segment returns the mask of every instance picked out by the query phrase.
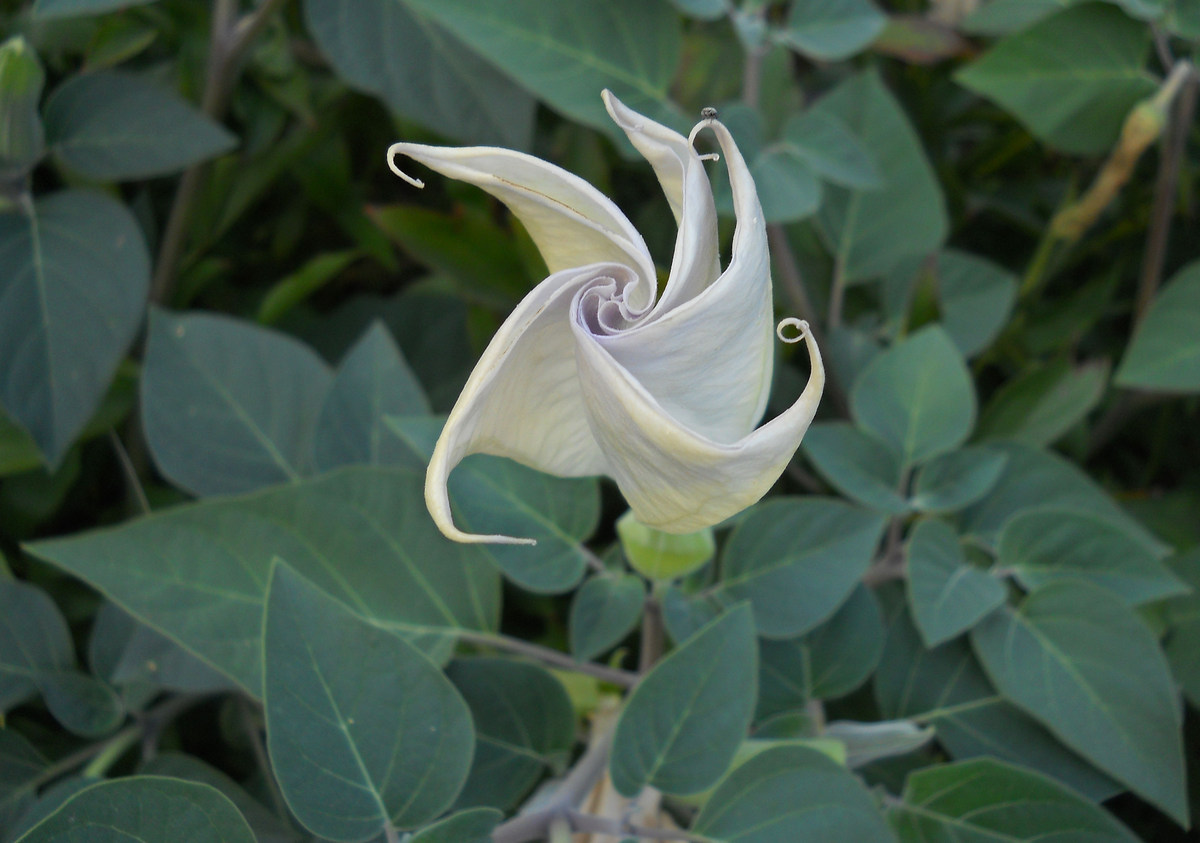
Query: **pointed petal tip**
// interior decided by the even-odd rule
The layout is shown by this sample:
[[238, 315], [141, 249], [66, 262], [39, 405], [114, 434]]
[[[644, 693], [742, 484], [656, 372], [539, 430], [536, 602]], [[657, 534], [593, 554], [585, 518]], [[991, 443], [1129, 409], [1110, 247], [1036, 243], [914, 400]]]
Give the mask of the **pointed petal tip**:
[[387, 153], [387, 164], [393, 173], [408, 183], [417, 188], [424, 188], [424, 182], [417, 178], [411, 176], [406, 173], [397, 166], [394, 159], [396, 154], [407, 154], [406, 147], [409, 145], [405, 143], [395, 143], [388, 148]]

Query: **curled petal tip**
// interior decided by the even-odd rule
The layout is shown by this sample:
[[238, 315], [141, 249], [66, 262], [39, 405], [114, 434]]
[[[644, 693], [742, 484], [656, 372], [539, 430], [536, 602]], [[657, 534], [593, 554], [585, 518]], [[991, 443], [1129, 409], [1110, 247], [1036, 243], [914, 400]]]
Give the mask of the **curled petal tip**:
[[405, 144], [399, 143], [391, 145], [387, 152], [387, 163], [392, 172], [403, 180], [417, 188], [424, 188], [424, 181], [407, 174], [396, 165], [394, 159], [397, 153], [404, 154], [403, 145]]
[[[779, 322], [776, 329], [776, 336], [783, 342], [790, 344], [796, 343], [802, 340], [811, 339], [810, 327], [807, 321], [792, 317], [788, 317]], [[790, 328], [800, 332], [794, 335], [785, 334], [785, 330]]]

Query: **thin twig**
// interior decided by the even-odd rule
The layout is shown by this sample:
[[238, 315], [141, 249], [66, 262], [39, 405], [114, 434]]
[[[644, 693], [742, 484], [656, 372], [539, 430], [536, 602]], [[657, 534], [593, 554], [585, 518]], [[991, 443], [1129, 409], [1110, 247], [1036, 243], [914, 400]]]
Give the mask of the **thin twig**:
[[656, 829], [638, 825], [620, 819], [598, 816], [577, 811], [569, 811], [566, 815], [574, 831], [582, 833], [602, 834], [620, 838], [634, 836], [644, 839], [688, 841], [695, 843], [710, 843], [713, 839], [678, 829]]
[[1195, 111], [1198, 90], [1200, 86], [1195, 69], [1188, 65], [1183, 71], [1188, 75], [1182, 84], [1173, 107], [1168, 113], [1172, 115], [1163, 144], [1156, 181], [1151, 217], [1144, 253], [1135, 308], [1134, 325], [1140, 324], [1160, 285], [1170, 231], [1170, 224], [1175, 208], [1179, 173]]
[[115, 430], [110, 429], [108, 433], [109, 439], [120, 464], [124, 475], [128, 493], [135, 499], [143, 514], [149, 514], [151, 510], [150, 504], [141, 483], [136, 469], [128, 453]]
[[397, 830], [390, 821], [385, 822], [383, 830], [384, 836], [386, 843], [400, 843], [400, 838]]
[[581, 545], [579, 549], [589, 567], [597, 574], [605, 574], [608, 570], [604, 564], [603, 560], [588, 548]]
[[551, 666], [588, 675], [625, 688], [631, 687], [636, 684], [640, 677], [636, 673], [589, 662], [580, 662], [563, 652], [530, 642], [496, 633], [461, 630], [456, 630], [455, 634], [461, 641], [495, 648], [522, 655]]
[[661, 601], [653, 591], [646, 596], [643, 609], [641, 637], [639, 657], [639, 673], [644, 674], [648, 673], [661, 658], [664, 648], [664, 631]]
[[250, 700], [245, 697], [239, 697], [237, 704], [242, 727], [249, 741], [252, 753], [266, 784], [276, 816], [290, 824], [290, 814], [273, 772], [271, 764], [264, 746], [261, 732]]

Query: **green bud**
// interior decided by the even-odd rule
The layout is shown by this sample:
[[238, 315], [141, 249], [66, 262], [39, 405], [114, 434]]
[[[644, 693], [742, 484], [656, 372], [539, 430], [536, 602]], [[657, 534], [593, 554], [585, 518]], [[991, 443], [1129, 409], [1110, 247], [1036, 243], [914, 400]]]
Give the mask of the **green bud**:
[[715, 554], [715, 540], [711, 528], [688, 534], [670, 534], [647, 526], [636, 520], [632, 512], [628, 512], [616, 522], [617, 534], [626, 557], [633, 568], [647, 578], [658, 581], [673, 580], [695, 571], [710, 559]]
[[45, 73], [35, 53], [21, 36], [16, 36], [0, 45], [0, 178], [9, 179], [23, 175], [37, 163], [44, 150], [44, 135], [38, 107], [45, 80]]

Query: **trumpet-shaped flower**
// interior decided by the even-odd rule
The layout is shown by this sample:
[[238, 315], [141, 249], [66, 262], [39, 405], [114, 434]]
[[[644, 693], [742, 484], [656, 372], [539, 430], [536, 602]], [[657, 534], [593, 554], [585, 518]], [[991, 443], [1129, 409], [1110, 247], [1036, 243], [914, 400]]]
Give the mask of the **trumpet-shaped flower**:
[[[454, 526], [447, 488], [449, 473], [467, 454], [497, 454], [558, 476], [608, 475], [614, 479], [640, 522], [669, 533], [691, 532], [719, 522], [760, 499], [784, 470], [812, 420], [825, 383], [821, 355], [804, 322], [786, 319], [775, 330], [783, 341], [807, 340], [812, 371], [806, 388], [790, 409], [756, 429], [766, 406], [773, 367], [771, 282], [765, 222], [751, 175], [729, 131], [708, 110], [688, 138], [627, 108], [606, 90], [603, 97], [610, 115], [655, 170], [679, 227], [669, 277], [659, 297], [654, 265], [642, 238], [614, 203], [577, 176], [529, 155], [492, 147], [450, 148], [398, 142], [388, 150], [388, 164], [402, 179], [423, 186], [396, 166], [395, 155], [404, 154], [443, 175], [475, 184], [505, 203], [528, 230], [552, 273], [526, 296], [492, 338], [448, 417], [429, 463], [424, 494], [435, 523], [446, 536], [460, 542], [530, 543], [531, 539], [464, 533]], [[696, 134], [707, 127], [715, 134], [728, 168], [736, 216], [731, 258], [723, 272], [720, 268], [716, 210], [702, 157], [692, 147]]]

